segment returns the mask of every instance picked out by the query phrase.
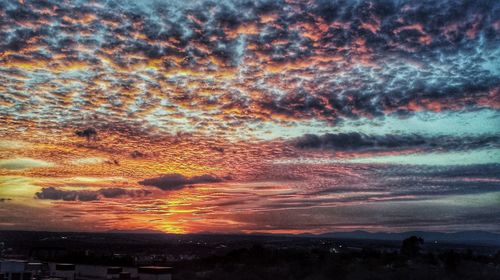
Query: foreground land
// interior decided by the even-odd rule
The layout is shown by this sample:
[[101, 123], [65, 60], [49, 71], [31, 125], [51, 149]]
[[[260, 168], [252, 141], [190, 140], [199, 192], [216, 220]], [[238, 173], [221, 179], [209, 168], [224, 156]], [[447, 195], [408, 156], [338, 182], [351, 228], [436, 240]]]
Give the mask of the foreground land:
[[488, 244], [461, 244], [430, 240], [402, 246], [402, 240], [380, 240], [301, 236], [214, 235], [179, 235], [124, 233], [63, 233], [4, 231], [0, 234], [1, 257], [33, 260], [127, 266], [152, 265], [164, 265], [174, 267], [174, 279], [500, 279], [500, 246]]

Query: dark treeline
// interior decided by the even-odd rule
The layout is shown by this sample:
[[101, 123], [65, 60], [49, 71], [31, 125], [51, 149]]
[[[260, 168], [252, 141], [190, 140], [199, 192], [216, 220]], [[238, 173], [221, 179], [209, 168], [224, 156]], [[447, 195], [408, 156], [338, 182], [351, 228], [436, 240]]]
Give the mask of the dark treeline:
[[400, 250], [388, 251], [366, 248], [358, 250], [346, 250], [342, 252], [333, 252], [327, 249], [315, 248], [278, 248], [268, 247], [257, 244], [249, 248], [236, 249], [223, 256], [212, 256], [190, 261], [181, 261], [176, 263], [175, 279], [193, 280], [198, 279], [216, 279], [223, 280], [238, 279], [242, 280], [273, 279], [308, 279], [312, 280], [333, 279], [466, 279], [500, 279], [500, 251], [494, 255], [477, 255], [471, 250], [442, 250], [421, 252], [420, 246], [422, 239], [412, 240], [410, 238], [404, 241]]

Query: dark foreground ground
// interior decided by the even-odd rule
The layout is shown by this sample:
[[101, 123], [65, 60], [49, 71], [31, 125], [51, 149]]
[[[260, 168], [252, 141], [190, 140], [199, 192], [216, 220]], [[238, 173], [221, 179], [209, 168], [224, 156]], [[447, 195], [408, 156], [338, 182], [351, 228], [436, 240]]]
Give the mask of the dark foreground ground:
[[206, 279], [392, 279], [500, 279], [500, 247], [483, 245], [466, 245], [427, 241], [402, 251], [402, 240], [391, 241], [365, 240], [311, 237], [224, 235], [184, 235], [105, 233], [61, 233], [0, 231], [0, 249], [3, 258], [29, 259], [34, 260], [128, 266], [153, 265], [164, 265], [174, 267], [173, 280]]

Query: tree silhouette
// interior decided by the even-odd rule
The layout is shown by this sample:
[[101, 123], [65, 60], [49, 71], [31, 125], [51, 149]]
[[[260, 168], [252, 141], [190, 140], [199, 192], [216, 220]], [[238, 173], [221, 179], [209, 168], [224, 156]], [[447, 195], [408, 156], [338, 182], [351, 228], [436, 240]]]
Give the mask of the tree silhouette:
[[401, 254], [408, 256], [413, 257], [419, 254], [421, 247], [421, 246], [424, 242], [423, 238], [415, 236], [412, 236], [408, 238], [404, 240], [403, 240], [401, 248]]

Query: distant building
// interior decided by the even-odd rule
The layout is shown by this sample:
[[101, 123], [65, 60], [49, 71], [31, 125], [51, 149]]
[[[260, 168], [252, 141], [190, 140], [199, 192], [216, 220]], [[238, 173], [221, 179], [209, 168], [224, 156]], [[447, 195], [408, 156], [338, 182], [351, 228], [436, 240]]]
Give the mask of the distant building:
[[143, 267], [139, 267], [138, 270], [139, 279], [142, 280], [171, 280], [172, 269], [171, 267], [149, 266], [145, 266]]
[[72, 264], [59, 263], [54, 265], [50, 267], [50, 272], [51, 270], [50, 276], [56, 277], [61, 279], [70, 280], [75, 280], [76, 272], [76, 265]]
[[172, 267], [151, 266], [139, 267], [124, 267], [80, 264], [60, 263], [47, 263], [31, 262], [16, 260], [2, 260], [0, 263], [0, 280], [172, 280]]
[[84, 280], [107, 279], [137, 279], [137, 268], [131, 267], [114, 267], [95, 265], [91, 265], [78, 264], [76, 267], [76, 280]]
[[32, 273], [27, 270], [28, 262], [24, 261], [16, 260], [4, 260], [0, 262], [0, 279], [5, 280], [32, 280]]

